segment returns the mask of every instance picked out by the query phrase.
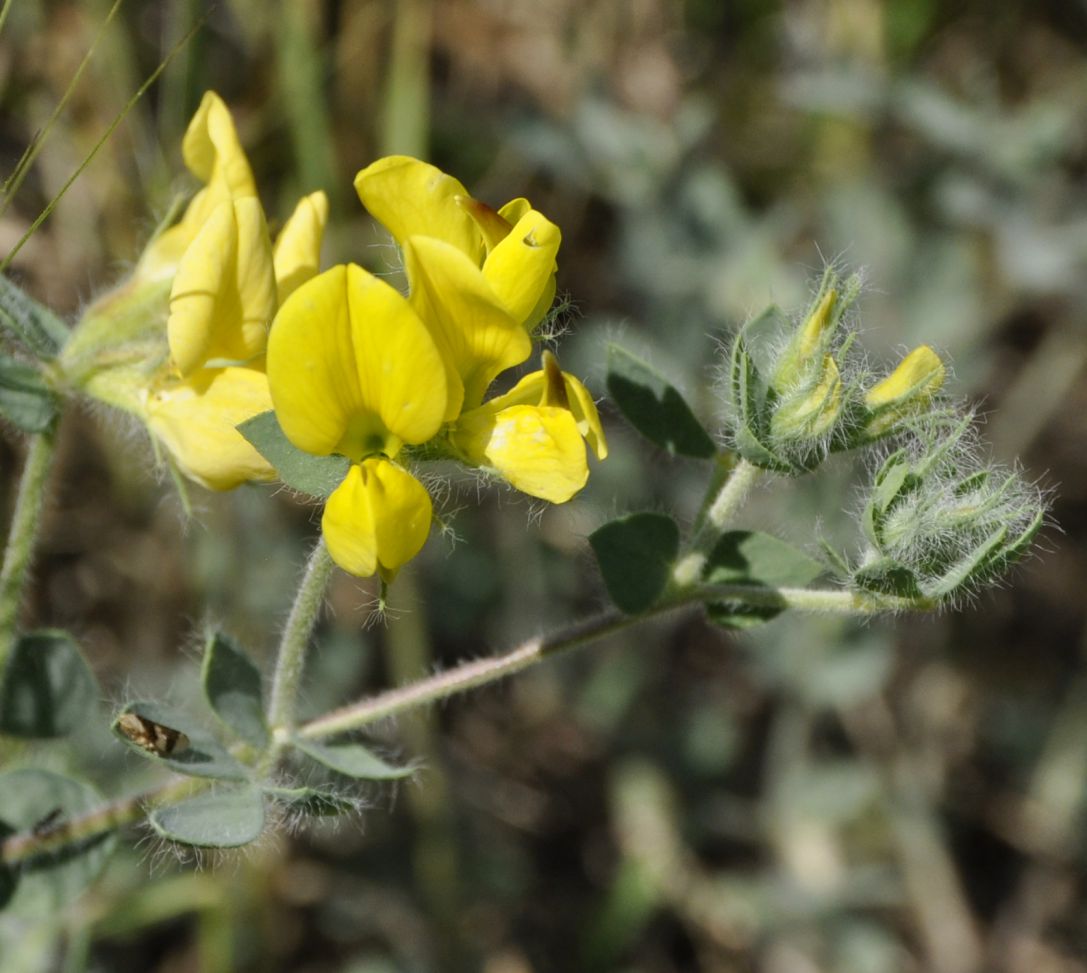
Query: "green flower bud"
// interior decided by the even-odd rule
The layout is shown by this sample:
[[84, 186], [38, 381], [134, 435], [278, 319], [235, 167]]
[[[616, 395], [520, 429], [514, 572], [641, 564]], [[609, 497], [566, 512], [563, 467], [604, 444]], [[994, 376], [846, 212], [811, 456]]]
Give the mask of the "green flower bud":
[[953, 598], [995, 578], [1025, 551], [1046, 516], [1042, 494], [1016, 471], [978, 465], [969, 415], [947, 434], [910, 449], [900, 449], [886, 458], [877, 472], [863, 511], [863, 526], [869, 547], [853, 577], [854, 583], [869, 590], [937, 601]]

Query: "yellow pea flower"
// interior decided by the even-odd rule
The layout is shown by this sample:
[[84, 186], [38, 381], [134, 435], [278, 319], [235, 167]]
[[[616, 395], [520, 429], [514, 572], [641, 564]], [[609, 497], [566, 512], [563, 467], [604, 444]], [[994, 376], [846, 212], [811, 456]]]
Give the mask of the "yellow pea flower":
[[168, 278], [173, 275], [183, 254], [212, 213], [223, 203], [257, 194], [251, 168], [240, 144], [230, 112], [220, 97], [214, 91], [207, 91], [188, 127], [182, 143], [183, 158], [188, 170], [205, 185], [193, 198], [179, 222], [160, 233], [145, 250], [137, 266], [136, 277], [146, 281]]
[[[545, 315], [555, 296], [556, 257], [561, 241], [560, 229], [521, 198], [512, 201], [496, 211], [471, 196], [459, 181], [431, 165], [407, 156], [392, 156], [378, 160], [356, 174], [355, 189], [369, 212], [382, 223], [402, 247], [415, 236], [437, 239], [460, 251], [490, 284], [503, 307], [524, 329], [531, 331]], [[416, 286], [408, 267], [409, 285]]]
[[450, 434], [451, 442], [469, 464], [494, 470], [518, 490], [553, 503], [567, 502], [585, 485], [588, 475], [586, 443], [600, 461], [607, 456], [606, 440], [593, 399], [580, 380], [560, 370], [557, 361], [550, 352], [544, 352], [542, 369], [522, 378], [513, 389], [460, 416]]
[[269, 328], [277, 307], [277, 294], [289, 293], [316, 272], [322, 234], [328, 207], [324, 193], [316, 193], [300, 201], [273, 248], [258, 199], [250, 196], [223, 203], [211, 213], [181, 258], [172, 287], [167, 332], [173, 368], [150, 386], [146, 407], [149, 430], [167, 448], [181, 473], [211, 489], [230, 489], [245, 481], [275, 479], [275, 470], [235, 428], [240, 423], [273, 407], [263, 363]]
[[277, 417], [287, 438], [299, 449], [317, 455], [341, 454], [353, 461], [346, 478], [327, 500], [321, 526], [333, 560], [346, 570], [362, 577], [378, 572], [386, 582], [423, 547], [429, 528], [432, 504], [423, 485], [393, 461], [404, 444], [421, 444], [435, 437], [442, 425], [447, 401], [446, 366], [431, 333], [406, 299], [388, 284], [355, 265], [340, 265], [306, 282], [289, 296], [274, 320], [267, 348], [267, 375]]
[[877, 438], [891, 432], [901, 420], [919, 414], [928, 409], [942, 386], [946, 376], [946, 367], [938, 355], [928, 345], [921, 345], [910, 352], [888, 376], [868, 390], [863, 401], [871, 413], [863, 431], [868, 438]]

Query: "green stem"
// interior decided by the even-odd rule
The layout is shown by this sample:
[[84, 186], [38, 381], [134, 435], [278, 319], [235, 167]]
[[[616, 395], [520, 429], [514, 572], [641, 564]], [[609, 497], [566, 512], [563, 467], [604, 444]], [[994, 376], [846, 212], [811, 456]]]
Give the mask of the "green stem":
[[734, 515], [763, 471], [741, 456], [723, 483], [718, 475], [711, 482], [710, 493], [697, 520], [688, 548], [688, 552], [678, 560], [673, 570], [673, 582], [680, 588], [686, 588], [697, 583], [711, 548]]
[[848, 591], [788, 588], [760, 588], [744, 585], [714, 585], [688, 588], [639, 615], [626, 615], [613, 611], [585, 620], [556, 633], [531, 639], [506, 654], [466, 662], [452, 669], [335, 710], [300, 727], [299, 736], [312, 739], [331, 736], [355, 730], [414, 708], [443, 700], [457, 694], [484, 686], [521, 671], [557, 653], [587, 644], [655, 617], [707, 601], [728, 601], [757, 607], [792, 608], [808, 612], [850, 615], [869, 615], [887, 611], [919, 609], [929, 606], [901, 598], [879, 597]]
[[86, 843], [92, 839], [144, 818], [149, 808], [179, 802], [212, 785], [212, 780], [186, 777], [175, 777], [165, 783], [136, 795], [111, 802], [72, 818], [45, 834], [26, 832], [16, 833], [0, 843], [0, 865], [11, 867], [45, 854], [55, 854], [66, 848]]
[[707, 511], [706, 520], [710, 528], [718, 532], [722, 531], [727, 525], [755, 482], [761, 474], [762, 470], [744, 458], [740, 458], [729, 477]]
[[[887, 611], [927, 609], [930, 605], [905, 599], [834, 590], [750, 587], [743, 585], [693, 586], [639, 615], [623, 615], [614, 610], [574, 624], [561, 631], [529, 640], [504, 655], [466, 662], [450, 670], [333, 711], [298, 728], [298, 737], [317, 739], [344, 733], [503, 679], [560, 652], [586, 644], [663, 615], [713, 600], [845, 615], [871, 615]], [[136, 796], [115, 801], [71, 819], [61, 828], [44, 836], [21, 832], [0, 843], [0, 865], [8, 866], [82, 842], [143, 818], [148, 808], [178, 803], [213, 785], [210, 779], [176, 778]], [[331, 563], [323, 543], [313, 553], [282, 642], [292, 648], [279, 657], [293, 656], [294, 685], [301, 668], [301, 654], [321, 603]], [[290, 744], [285, 726], [280, 734], [282, 747]], [[291, 708], [294, 689], [281, 705]]]
[[306, 648], [324, 602], [325, 592], [331, 575], [333, 564], [322, 535], [313, 551], [286, 623], [279, 647], [268, 714], [269, 723], [273, 730], [286, 731], [293, 722], [295, 704], [303, 668]]
[[46, 491], [46, 484], [55, 450], [55, 431], [51, 429], [30, 437], [27, 453], [18, 489], [8, 541], [0, 574], [0, 673], [4, 668], [13, 646], [24, 585], [31, 561], [40, 524]]

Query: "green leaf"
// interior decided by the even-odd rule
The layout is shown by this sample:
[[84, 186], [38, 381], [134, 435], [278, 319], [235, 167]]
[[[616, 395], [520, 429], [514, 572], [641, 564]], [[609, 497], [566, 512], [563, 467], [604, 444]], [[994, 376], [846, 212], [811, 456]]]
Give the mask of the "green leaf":
[[325, 766], [342, 774], [356, 779], [379, 780], [389, 780], [407, 777], [415, 772], [414, 766], [395, 766], [385, 762], [359, 743], [319, 744], [303, 739], [296, 739], [295, 744], [298, 750]]
[[607, 387], [612, 398], [631, 424], [649, 440], [673, 454], [701, 458], [711, 458], [716, 454], [717, 448], [680, 393], [666, 378], [643, 361], [616, 345], [609, 345]]
[[30, 297], [9, 278], [0, 274], [0, 329], [24, 350], [40, 359], [52, 359], [67, 340], [70, 332], [66, 325], [51, 311]]
[[300, 450], [289, 441], [283, 432], [273, 411], [267, 411], [251, 418], [237, 427], [239, 431], [276, 470], [284, 484], [293, 489], [313, 497], [325, 499], [340, 485], [346, 475], [350, 462], [343, 456], [315, 456]]
[[734, 415], [734, 427], [733, 432], [736, 451], [747, 460], [762, 468], [787, 474], [796, 472], [792, 465], [768, 447], [761, 432], [768, 423], [766, 419], [766, 401], [769, 391], [748, 351], [743, 335], [747, 329], [734, 339], [731, 355], [729, 383]]
[[65, 735], [86, 725], [92, 717], [99, 698], [98, 686], [87, 664], [71, 636], [64, 631], [44, 630], [23, 635], [16, 641], [0, 683], [0, 733], [27, 738], [52, 738]]
[[[0, 863], [0, 910], [4, 909], [13, 896], [18, 884], [18, 875], [13, 869]], [[13, 834], [17, 833], [16, 829], [0, 820], [0, 843]]]
[[268, 746], [270, 737], [263, 709], [261, 679], [260, 671], [244, 652], [222, 633], [215, 633], [208, 639], [202, 670], [204, 692], [211, 708], [224, 724], [243, 740], [263, 750]]
[[[202, 725], [185, 713], [174, 710], [158, 702], [142, 702], [129, 703], [113, 722], [112, 729], [115, 735], [143, 757], [163, 763], [176, 772], [192, 776], [232, 780], [243, 780], [249, 777], [248, 769], [227, 752]], [[126, 714], [134, 714], [166, 731], [165, 738], [166, 748], [150, 749], [124, 729]], [[177, 739], [173, 749], [169, 748], [170, 735], [174, 731], [183, 734], [185, 739]]]
[[356, 805], [349, 800], [327, 792], [308, 787], [292, 788], [270, 787], [266, 786], [263, 791], [267, 797], [281, 804], [291, 811], [308, 816], [335, 816], [356, 810]]
[[[21, 863], [18, 872], [18, 885], [6, 906], [10, 911], [29, 917], [42, 918], [51, 916], [82, 892], [99, 875], [117, 840], [112, 832], [105, 832], [42, 854]], [[101, 807], [104, 799], [91, 785], [44, 770], [26, 768], [0, 774], [0, 827], [14, 832], [59, 831], [72, 819]], [[7, 884], [10, 895], [12, 877], [9, 870]]]
[[253, 786], [221, 790], [197, 796], [181, 803], [156, 809], [149, 816], [150, 825], [160, 836], [182, 844], [213, 848], [230, 848], [242, 846], [256, 840], [263, 832], [265, 817], [264, 803], [261, 791]]
[[35, 367], [0, 354], [0, 414], [18, 428], [29, 433], [40, 433], [49, 428], [58, 414], [57, 400]]
[[[748, 585], [762, 588], [805, 587], [826, 571], [824, 565], [793, 546], [769, 534], [749, 531], [730, 531], [721, 535], [708, 557], [703, 572], [703, 580], [710, 584]], [[713, 602], [707, 605], [707, 614], [715, 623], [732, 628], [750, 628], [776, 617], [787, 606], [782, 598], [779, 603], [753, 605], [740, 601]]]
[[915, 574], [910, 568], [891, 558], [884, 557], [865, 565], [854, 572], [851, 579], [853, 584], [861, 589], [880, 594], [886, 594], [909, 599], [920, 599], [924, 597]]
[[589, 540], [595, 554], [607, 590], [614, 603], [626, 614], [635, 614], [647, 609], [655, 603], [667, 586], [679, 548], [679, 529], [671, 518], [662, 514], [645, 512], [631, 515], [605, 524], [591, 534]]

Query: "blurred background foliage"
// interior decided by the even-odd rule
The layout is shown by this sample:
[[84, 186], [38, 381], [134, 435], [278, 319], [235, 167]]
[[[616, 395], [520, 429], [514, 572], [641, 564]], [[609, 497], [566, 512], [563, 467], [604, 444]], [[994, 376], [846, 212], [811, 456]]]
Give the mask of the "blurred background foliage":
[[[1053, 486], [1055, 523], [1011, 585], [941, 617], [870, 623], [792, 617], [735, 637], [694, 618], [652, 625], [385, 729], [387, 751], [423, 760], [417, 779], [395, 790], [375, 785], [358, 819], [300, 833], [288, 821], [248, 853], [184, 862], [137, 830], [89, 895], [45, 926], [0, 917], [0, 967], [7, 971], [401, 973], [430, 970], [835, 973], [1076, 973], [1087, 970], [1087, 874], [1083, 836], [1087, 732], [1084, 620], [1087, 382], [1087, 7], [1061, 0], [222, 0], [211, 10], [193, 0], [18, 0], [0, 31], [0, 172], [7, 174], [54, 110], [100, 30], [97, 49], [0, 226], [5, 253], [91, 148], [146, 75], [203, 15], [208, 18], [15, 260], [16, 275], [35, 296], [70, 315], [126, 270], [184, 182], [179, 140], [203, 90], [215, 87], [232, 107], [274, 225], [300, 193], [323, 187], [335, 205], [325, 259], [380, 266], [387, 245], [350, 191], [355, 171], [382, 153], [425, 155], [493, 204], [523, 193], [564, 228], [559, 283], [569, 302], [562, 363], [602, 393], [604, 345], [614, 339], [655, 361], [712, 420], [718, 338], [770, 301], [798, 309], [827, 259], [867, 271], [860, 326], [877, 361], [927, 341], [950, 356], [963, 393], [983, 410], [995, 455]], [[136, 790], [144, 773], [105, 732], [110, 710], [135, 695], [193, 693], [200, 624], [214, 618], [267, 658], [317, 522], [316, 511], [266, 487], [195, 497], [197, 515], [188, 522], [138, 430], [87, 409], [65, 418], [56, 486], [26, 621], [76, 631], [108, 693], [100, 724], [72, 743], [4, 748], [3, 759], [83, 773], [111, 795]], [[389, 624], [366, 627], [375, 590], [340, 575], [312, 659], [306, 706], [313, 712], [559, 625], [604, 604], [584, 538], [610, 515], [643, 508], [695, 513], [704, 474], [640, 442], [604, 404], [613, 451], [576, 502], [542, 512], [509, 494], [455, 482], [447, 502], [460, 543], [437, 536], [395, 586]], [[761, 489], [741, 519], [813, 548], [816, 532], [845, 547], [855, 543], [850, 464], [838, 460], [818, 476]], [[0, 444], [2, 507], [8, 513], [22, 445], [10, 434]]]

